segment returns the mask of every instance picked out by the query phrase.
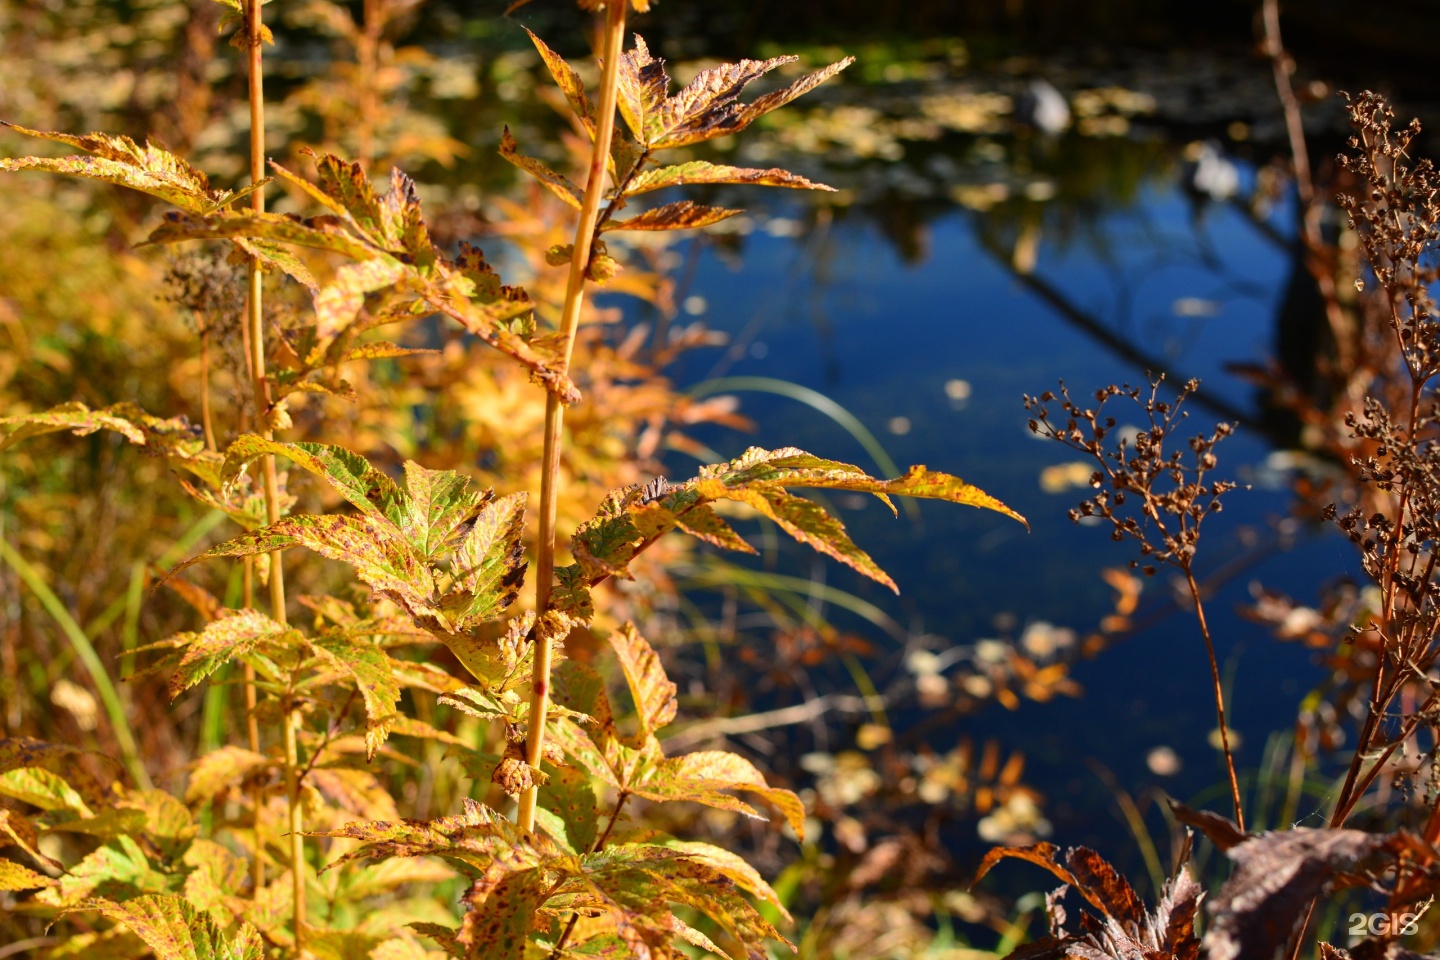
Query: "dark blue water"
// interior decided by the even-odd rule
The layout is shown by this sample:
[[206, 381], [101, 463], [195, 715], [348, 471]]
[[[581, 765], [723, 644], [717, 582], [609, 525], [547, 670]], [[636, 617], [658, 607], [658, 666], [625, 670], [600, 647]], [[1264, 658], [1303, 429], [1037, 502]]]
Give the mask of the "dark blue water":
[[[1098, 576], [1102, 567], [1123, 566], [1135, 553], [1099, 528], [1080, 529], [1065, 516], [1083, 492], [1046, 493], [1039, 484], [1040, 471], [1077, 455], [1029, 435], [1021, 395], [1051, 389], [1062, 376], [1079, 395], [1111, 382], [1144, 382], [1144, 356], [1200, 379], [1217, 402], [1251, 414], [1255, 388], [1226, 370], [1231, 363], [1262, 363], [1271, 351], [1275, 316], [1290, 268], [1289, 256], [1234, 207], [1196, 204], [1174, 181], [1161, 178], [1130, 205], [1099, 216], [1087, 242], [1041, 243], [1033, 274], [1126, 345], [1128, 357], [1075, 325], [981, 243], [984, 214], [951, 208], [925, 227], [927, 255], [906, 263], [870, 221], [857, 217], [818, 223], [802, 208], [770, 208], [782, 222], [767, 233], [764, 213], [735, 253], [705, 248], [689, 295], [704, 299], [703, 319], [736, 338], [733, 351], [689, 357], [679, 375], [689, 385], [715, 375], [777, 378], [822, 392], [859, 417], [901, 466], [917, 462], [961, 475], [1028, 516], [1031, 531], [995, 514], [939, 503], [921, 503], [918, 516], [894, 519], [876, 502], [855, 510], [848, 499], [837, 501], [854, 537], [901, 585], [899, 598], [832, 563], [821, 568], [802, 551], [785, 551], [771, 566], [780, 573], [817, 578], [884, 608], [910, 635], [929, 634], [936, 650], [997, 636], [997, 617], [1013, 639], [1029, 622], [1046, 621], [1086, 634], [1111, 608], [1113, 593]], [[1025, 781], [1041, 790], [1057, 843], [1094, 845], [1122, 864], [1138, 865], [1135, 847], [1093, 765], [1101, 765], [1136, 797], [1156, 790], [1228, 813], [1218, 753], [1206, 743], [1215, 721], [1205, 649], [1194, 619], [1163, 600], [1171, 579], [1163, 573], [1147, 583], [1142, 610], [1160, 610], [1158, 622], [1073, 670], [1085, 694], [1009, 711], [997, 704], [926, 729], [924, 740], [943, 753], [962, 738], [997, 741], [1028, 756]], [[1243, 737], [1238, 763], [1253, 773], [1270, 734], [1292, 728], [1298, 702], [1319, 677], [1310, 653], [1235, 615], [1255, 580], [1309, 603], [1321, 581], [1353, 568], [1349, 544], [1327, 532], [1292, 528], [1294, 548], [1266, 550], [1290, 505], [1282, 485], [1260, 483], [1229, 495], [1224, 513], [1208, 521], [1195, 568], [1201, 580], [1235, 563], [1207, 604], [1222, 666], [1230, 679], [1231, 725]], [[791, 399], [751, 392], [738, 394], [758, 427], [752, 436], [712, 430], [702, 438], [727, 458], [749, 446], [793, 445], [880, 471], [861, 445], [833, 421]], [[1219, 447], [1221, 477], [1264, 480], [1271, 441], [1245, 428]], [[871, 662], [877, 676], [901, 672], [901, 641], [861, 624], [880, 650]], [[1183, 761], [1179, 773], [1161, 777], [1147, 769], [1146, 754], [1165, 745]], [[926, 711], [899, 705], [889, 713], [898, 730], [926, 720]], [[956, 846], [983, 850], [971, 819], [957, 827]], [[821, 671], [816, 687], [854, 690], [843, 671]], [[1224, 418], [1192, 403], [1195, 433]], [[1269, 220], [1283, 233], [1292, 214], [1282, 207]], [[693, 472], [694, 463], [675, 458], [675, 473]], [[1158, 834], [1164, 822], [1152, 808], [1149, 826]], [[856, 625], [843, 611], [830, 610], [838, 624]], [[1319, 800], [1303, 803], [1296, 816], [1314, 813]]]

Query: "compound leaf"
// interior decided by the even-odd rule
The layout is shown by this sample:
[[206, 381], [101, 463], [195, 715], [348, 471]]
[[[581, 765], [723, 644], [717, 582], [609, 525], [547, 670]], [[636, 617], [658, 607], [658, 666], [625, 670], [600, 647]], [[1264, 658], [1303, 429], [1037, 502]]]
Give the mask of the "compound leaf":
[[760, 169], [738, 167], [697, 160], [681, 164], [649, 169], [636, 174], [624, 190], [627, 197], [669, 187], [692, 184], [743, 184], [819, 190], [833, 192], [835, 188], [811, 181], [806, 178], [779, 168]]
[[222, 931], [212, 916], [177, 896], [145, 895], [121, 902], [96, 897], [79, 905], [74, 909], [95, 910], [108, 919], [123, 925], [152, 949], [157, 960], [263, 960], [265, 944], [256, 928], [243, 921], [229, 936]]
[[667, 204], [644, 212], [625, 220], [605, 220], [600, 227], [602, 232], [621, 230], [654, 231], [678, 230], [708, 226], [740, 214], [743, 210], [701, 205], [689, 200], [683, 200]]

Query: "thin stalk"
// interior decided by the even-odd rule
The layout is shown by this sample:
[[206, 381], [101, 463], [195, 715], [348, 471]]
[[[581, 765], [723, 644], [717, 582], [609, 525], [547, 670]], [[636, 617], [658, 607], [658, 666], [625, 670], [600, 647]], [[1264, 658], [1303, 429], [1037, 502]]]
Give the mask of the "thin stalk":
[[200, 396], [202, 427], [208, 452], [215, 453], [218, 449], [213, 428], [210, 395], [210, 361], [209, 357], [210, 327], [208, 322], [202, 320], [199, 327], [201, 371]]
[[[296, 766], [297, 762], [296, 729], [300, 715], [292, 702], [287, 701], [283, 731], [286, 756], [286, 778], [294, 910], [294, 939], [296, 956], [304, 956], [305, 896], [303, 826]], [[250, 170], [253, 183], [263, 179], [265, 162], [265, 131], [262, 50], [262, 23], [261, 0], [248, 0], [246, 7], [246, 24], [248, 35], [248, 90], [250, 113]], [[263, 318], [263, 275], [258, 261], [252, 258], [249, 267], [249, 290], [247, 317], [256, 424], [266, 439], [273, 439], [273, 431], [267, 426], [272, 394], [266, 372]], [[270, 554], [269, 588], [271, 615], [279, 624], [287, 623], [282, 555], [278, 551]], [[268, 522], [274, 524], [280, 519], [277, 472], [273, 455], [266, 455], [261, 464]], [[263, 190], [257, 189], [251, 195], [252, 210], [257, 214], [264, 212]]]
[[[264, 786], [257, 782], [252, 789], [252, 804], [254, 812], [254, 856], [252, 862], [252, 896], [258, 897], [264, 885], [264, 845], [262, 817], [265, 795]], [[248, 746], [252, 753], [260, 754], [260, 735], [257, 711], [258, 701], [255, 684], [256, 674], [254, 666], [247, 662], [244, 666], [244, 682], [243, 686]], [[254, 608], [254, 556], [245, 556], [243, 560], [243, 607], [249, 609]]]
[[1239, 786], [1228, 736], [1228, 731], [1224, 708], [1223, 689], [1212, 639], [1205, 616], [1199, 586], [1187, 564], [1183, 569], [1195, 608], [1196, 615], [1205, 643], [1211, 671], [1218, 723], [1237, 825], [1242, 832], [1246, 829]]
[[[560, 372], [567, 373], [583, 301], [585, 280], [600, 210], [606, 166], [614, 131], [618, 85], [618, 69], [628, 0], [612, 0], [607, 6], [600, 99], [585, 194], [576, 233], [560, 327], [562, 342]], [[540, 512], [540, 526], [535, 579], [537, 612], [548, 610], [554, 568], [555, 538], [564, 407], [554, 393], [547, 393]], [[540, 768], [549, 703], [549, 685], [553, 656], [552, 643], [547, 640], [535, 650], [526, 759], [531, 768]], [[531, 787], [521, 795], [515, 822], [526, 832], [534, 829], [538, 787]]]

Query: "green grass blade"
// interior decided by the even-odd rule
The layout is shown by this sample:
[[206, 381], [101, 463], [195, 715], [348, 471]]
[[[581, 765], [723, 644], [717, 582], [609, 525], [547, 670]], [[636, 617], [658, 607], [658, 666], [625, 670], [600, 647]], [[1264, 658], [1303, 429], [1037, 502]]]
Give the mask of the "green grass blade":
[[122, 761], [138, 787], [151, 790], [153, 785], [140, 759], [139, 751], [121, 701], [113, 684], [90, 640], [59, 599], [30, 564], [4, 539], [0, 539], [0, 556], [30, 589], [67, 638], [75, 655], [87, 669], [96, 687], [110, 722], [122, 755]]

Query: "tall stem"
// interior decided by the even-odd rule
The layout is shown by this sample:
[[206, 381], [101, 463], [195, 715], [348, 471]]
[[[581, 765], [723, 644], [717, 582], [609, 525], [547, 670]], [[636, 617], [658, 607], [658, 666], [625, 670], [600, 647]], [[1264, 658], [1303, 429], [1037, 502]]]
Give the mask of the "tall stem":
[[1205, 616], [1199, 587], [1187, 564], [1184, 571], [1206, 647], [1212, 676], [1214, 695], [1222, 747], [1231, 789], [1236, 824], [1244, 832], [1245, 826], [1241, 796], [1229, 740], [1223, 700], [1223, 689], [1211, 636]]
[[[607, 6], [600, 99], [585, 194], [576, 233], [561, 320], [562, 348], [560, 370], [567, 373], [584, 296], [585, 279], [601, 204], [606, 165], [614, 132], [618, 83], [618, 68], [622, 45], [627, 0], [611, 0]], [[564, 407], [554, 393], [548, 393], [546, 406], [538, 552], [535, 579], [537, 613], [543, 613], [549, 606], [554, 567], [555, 539]], [[552, 641], [546, 639], [537, 648], [534, 661], [526, 759], [531, 768], [540, 768], [549, 702], [549, 685], [553, 656]], [[516, 822], [526, 832], [534, 829], [538, 787], [531, 787], [521, 795]]]
[[[298, 762], [295, 727], [299, 718], [294, 704], [287, 701], [283, 732], [286, 755], [286, 777], [294, 907], [294, 939], [296, 956], [303, 956], [305, 916], [304, 853], [298, 779], [294, 770]], [[248, 88], [250, 112], [250, 170], [253, 183], [263, 179], [265, 162], [265, 131], [262, 58], [262, 25], [261, 0], [247, 0], [248, 64]], [[249, 266], [249, 294], [247, 308], [256, 425], [268, 440], [274, 436], [268, 426], [272, 394], [266, 372], [263, 318], [263, 275], [258, 261], [252, 259]], [[287, 623], [282, 556], [279, 551], [269, 554], [269, 591], [272, 618], [282, 624]], [[280, 520], [277, 473], [273, 456], [267, 454], [261, 462], [268, 524]], [[263, 190], [256, 190], [251, 195], [252, 210], [258, 214], [264, 211]]]

